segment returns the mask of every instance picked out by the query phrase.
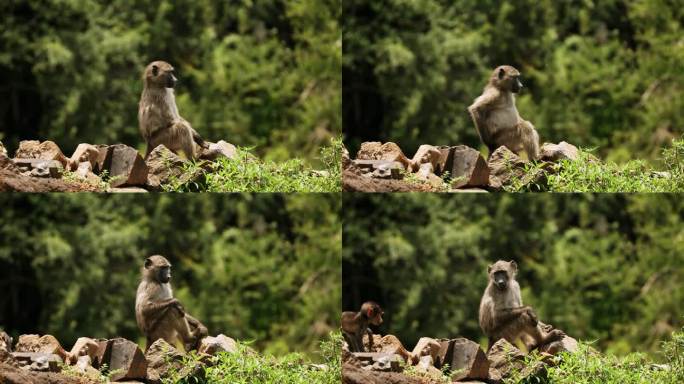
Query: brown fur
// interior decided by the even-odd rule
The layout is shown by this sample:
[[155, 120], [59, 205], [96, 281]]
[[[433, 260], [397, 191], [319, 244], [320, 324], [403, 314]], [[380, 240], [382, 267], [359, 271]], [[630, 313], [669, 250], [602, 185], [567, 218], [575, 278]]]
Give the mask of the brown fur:
[[493, 72], [483, 92], [468, 109], [482, 142], [488, 147], [490, 156], [499, 146], [505, 146], [510, 150], [518, 154], [525, 150], [529, 159], [534, 160], [539, 159], [539, 136], [533, 125], [528, 121], [521, 118], [516, 107], [514, 94], [523, 87], [519, 80], [520, 72], [513, 67], [504, 65], [496, 68]]
[[363, 341], [363, 335], [367, 333], [369, 338], [369, 343], [372, 347], [373, 339], [373, 331], [369, 328], [369, 324], [377, 326], [383, 323], [382, 315], [385, 313], [377, 303], [369, 301], [363, 303], [359, 312], [346, 311], [342, 313], [341, 322], [342, 333], [349, 347], [350, 352], [365, 352]]
[[141, 133], [147, 144], [146, 158], [154, 148], [161, 144], [165, 146], [176, 154], [180, 151], [184, 152], [187, 158], [197, 158], [199, 147], [206, 147], [205, 142], [186, 120], [179, 115], [173, 88], [177, 80], [174, 74], [174, 69], [169, 63], [162, 61], [156, 61], [149, 64], [145, 69], [143, 76], [144, 86], [139, 105], [138, 119]]
[[200, 340], [208, 334], [207, 328], [199, 321], [185, 312], [179, 301], [174, 298], [170, 284], [170, 271], [171, 265], [165, 257], [158, 255], [154, 255], [147, 258], [142, 269], [142, 280], [138, 286], [136, 298], [136, 320], [141, 331], [145, 334], [147, 341], [146, 350], [152, 343], [161, 338], [175, 347], [179, 340], [183, 343], [185, 350], [197, 349]]
[[564, 336], [563, 332], [538, 321], [537, 317], [532, 308], [528, 306], [523, 306], [519, 286], [515, 278], [517, 271], [517, 264], [513, 261], [508, 262], [500, 260], [488, 267], [489, 283], [482, 297], [479, 312], [479, 325], [489, 340], [488, 351], [501, 337], [514, 345], [517, 339], [521, 339], [529, 351], [554, 341], [558, 340]]

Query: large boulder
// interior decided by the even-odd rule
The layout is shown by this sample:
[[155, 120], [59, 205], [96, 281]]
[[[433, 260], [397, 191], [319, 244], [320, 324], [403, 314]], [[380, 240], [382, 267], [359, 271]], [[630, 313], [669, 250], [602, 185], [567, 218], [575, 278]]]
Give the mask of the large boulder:
[[178, 379], [191, 376], [202, 378], [204, 371], [204, 367], [199, 361], [192, 364], [184, 364], [183, 361], [185, 354], [179, 351], [163, 339], [158, 339], [150, 346], [145, 353], [145, 357], [148, 363], [149, 376], [154, 377], [167, 378], [173, 371]]
[[481, 187], [489, 185], [489, 181], [490, 171], [485, 160], [477, 150], [466, 146], [461, 145], [452, 148], [452, 153], [453, 159], [450, 167], [444, 171], [449, 171], [453, 181], [451, 185], [453, 189], [468, 187]]
[[90, 362], [94, 361], [98, 354], [99, 345], [98, 341], [90, 338], [84, 337], [79, 337], [73, 346], [70, 352], [70, 363], [74, 364], [78, 361], [80, 357], [84, 356], [88, 356]]
[[220, 352], [224, 352], [235, 353], [238, 349], [237, 344], [235, 340], [225, 335], [221, 334], [215, 337], [209, 336], [202, 339], [198, 348], [198, 352], [207, 354], [211, 355], [215, 355]]
[[47, 160], [55, 160], [61, 163], [62, 167], [65, 168], [68, 166], [68, 160], [56, 143], [49, 141], [41, 142], [37, 140], [25, 140], [20, 142], [19, 147], [15, 153], [15, 158], [29, 158]]
[[136, 343], [122, 338], [108, 340], [103, 343], [99, 343], [99, 347], [104, 346], [104, 349], [98, 348], [98, 353], [99, 366], [106, 364], [111, 373], [110, 378], [113, 381], [144, 379], [147, 377], [147, 362], [145, 356]]
[[564, 352], [568, 352], [573, 353], [577, 352], [578, 348], [578, 344], [577, 340], [569, 336], [565, 335], [562, 339], [542, 346], [539, 349], [540, 352], [547, 353], [553, 355]]
[[451, 377], [453, 381], [459, 381], [475, 379], [487, 379], [489, 375], [489, 362], [484, 352], [477, 343], [464, 338], [458, 338], [453, 340], [452, 345], [453, 349], [451, 359], [448, 363], [452, 372], [454, 372]]
[[108, 146], [103, 165], [103, 169], [109, 173], [111, 187], [132, 186], [141, 186], [147, 183], [148, 168], [139, 152], [133, 148], [122, 144]]
[[563, 141], [558, 144], [548, 143], [544, 143], [541, 148], [540, 152], [540, 156], [541, 160], [555, 162], [562, 160], [568, 160], [575, 161], [579, 156], [579, 152], [577, 147], [564, 141]]
[[95, 172], [100, 172], [97, 168], [99, 165], [98, 161], [100, 156], [100, 151], [97, 146], [85, 143], [79, 144], [74, 152], [68, 161], [70, 170], [74, 171], [78, 169], [81, 163], [89, 163], [91, 169]]
[[412, 354], [422, 359], [422, 357], [426, 356], [430, 356], [433, 362], [437, 360], [440, 350], [441, 346], [440, 342], [435, 339], [427, 337], [421, 337], [414, 348]]
[[383, 143], [379, 142], [363, 142], [357, 154], [357, 160], [382, 160], [395, 161], [400, 163], [404, 169], [412, 169], [412, 161], [406, 157], [399, 146], [392, 142]]
[[70, 354], [65, 351], [57, 339], [51, 335], [45, 335], [41, 336], [33, 334], [20, 335], [14, 350], [17, 352], [33, 352], [45, 354], [54, 354], [59, 356], [62, 361], [70, 361]]
[[238, 154], [236, 146], [232, 144], [222, 140], [218, 141], [220, 142], [214, 143], [208, 143], [207, 148], [202, 148], [200, 152], [199, 158], [202, 159], [212, 161], [216, 160], [220, 158], [226, 158], [231, 160], [236, 159]]
[[154, 189], [159, 189], [161, 185], [169, 183], [172, 179], [180, 177], [183, 173], [184, 168], [189, 164], [163, 145], [159, 145], [149, 154], [145, 162], [149, 170], [147, 184]]

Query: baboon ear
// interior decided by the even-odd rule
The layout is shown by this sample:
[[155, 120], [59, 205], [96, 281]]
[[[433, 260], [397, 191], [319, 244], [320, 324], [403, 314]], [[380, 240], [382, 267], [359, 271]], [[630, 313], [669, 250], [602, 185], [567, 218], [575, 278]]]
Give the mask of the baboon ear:
[[490, 274], [492, 269], [493, 265], [488, 265], [487, 273]]
[[505, 70], [502, 66], [502, 68], [500, 68], [498, 73], [498, 77], [500, 80], [504, 78], [505, 74]]
[[157, 76], [158, 74], [158, 70], [159, 70], [158, 66], [154, 65], [152, 67], [152, 72], [153, 76]]
[[509, 262], [510, 266], [514, 269], [513, 270], [517, 271], [517, 263], [513, 260]]
[[144, 268], [149, 269], [152, 265], [152, 260], [149, 258], [148, 257], [145, 261], [144, 266]]

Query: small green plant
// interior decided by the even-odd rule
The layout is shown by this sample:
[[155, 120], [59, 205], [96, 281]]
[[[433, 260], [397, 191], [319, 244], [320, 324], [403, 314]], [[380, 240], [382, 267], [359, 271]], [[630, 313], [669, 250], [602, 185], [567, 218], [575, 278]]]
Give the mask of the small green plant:
[[341, 139], [332, 139], [331, 145], [322, 149], [320, 158], [326, 169], [316, 171], [299, 159], [292, 159], [282, 163], [276, 163], [255, 158], [251, 153], [249, 148], [238, 148], [236, 157], [232, 159], [222, 158], [211, 164], [204, 162], [190, 162], [184, 167], [182, 177], [175, 177], [161, 187], [166, 191], [190, 192], [341, 192], [341, 162], [342, 144]]
[[[637, 192], [679, 192], [684, 191], [684, 139], [673, 141], [671, 147], [663, 149], [661, 158], [665, 171], [659, 171], [654, 169], [642, 160], [634, 160], [624, 164], [616, 164], [612, 162], [602, 162], [592, 155], [592, 149], [586, 149], [580, 150], [578, 159], [573, 161], [563, 160], [554, 166], [552, 171], [544, 169], [544, 163], [533, 163], [526, 165], [520, 175], [514, 176], [504, 189], [509, 192], [536, 191], [563, 192], [616, 192], [620, 193]], [[542, 184], [536, 184], [530, 180], [539, 180], [539, 175], [544, 175]]]

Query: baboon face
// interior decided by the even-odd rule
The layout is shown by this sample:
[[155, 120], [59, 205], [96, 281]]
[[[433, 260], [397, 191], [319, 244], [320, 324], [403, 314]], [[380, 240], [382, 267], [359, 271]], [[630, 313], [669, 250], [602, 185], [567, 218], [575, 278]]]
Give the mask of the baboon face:
[[499, 290], [506, 290], [508, 287], [509, 280], [514, 279], [517, 271], [517, 265], [515, 261], [506, 262], [506, 261], [499, 260], [495, 264], [488, 266], [488, 272], [490, 280]]
[[174, 68], [169, 63], [162, 61], [155, 61], [147, 65], [145, 70], [144, 77], [147, 85], [163, 88], [174, 88], [177, 81], [177, 79], [174, 74]]
[[492, 75], [492, 82], [498, 89], [515, 93], [517, 93], [522, 89], [523, 85], [519, 79], [520, 75], [520, 72], [512, 66], [504, 65], [505, 66], [500, 66], [495, 69]]
[[377, 303], [373, 302], [365, 302], [362, 306], [361, 310], [366, 316], [370, 320], [368, 320], [370, 324], [377, 326], [381, 325], [383, 321], [382, 317], [384, 313], [382, 309]]
[[161, 283], [168, 283], [171, 278], [171, 274], [170, 270], [171, 266], [167, 259], [162, 256], [158, 255], [154, 255], [147, 258], [144, 263], [145, 273], [151, 276], [155, 280]]

